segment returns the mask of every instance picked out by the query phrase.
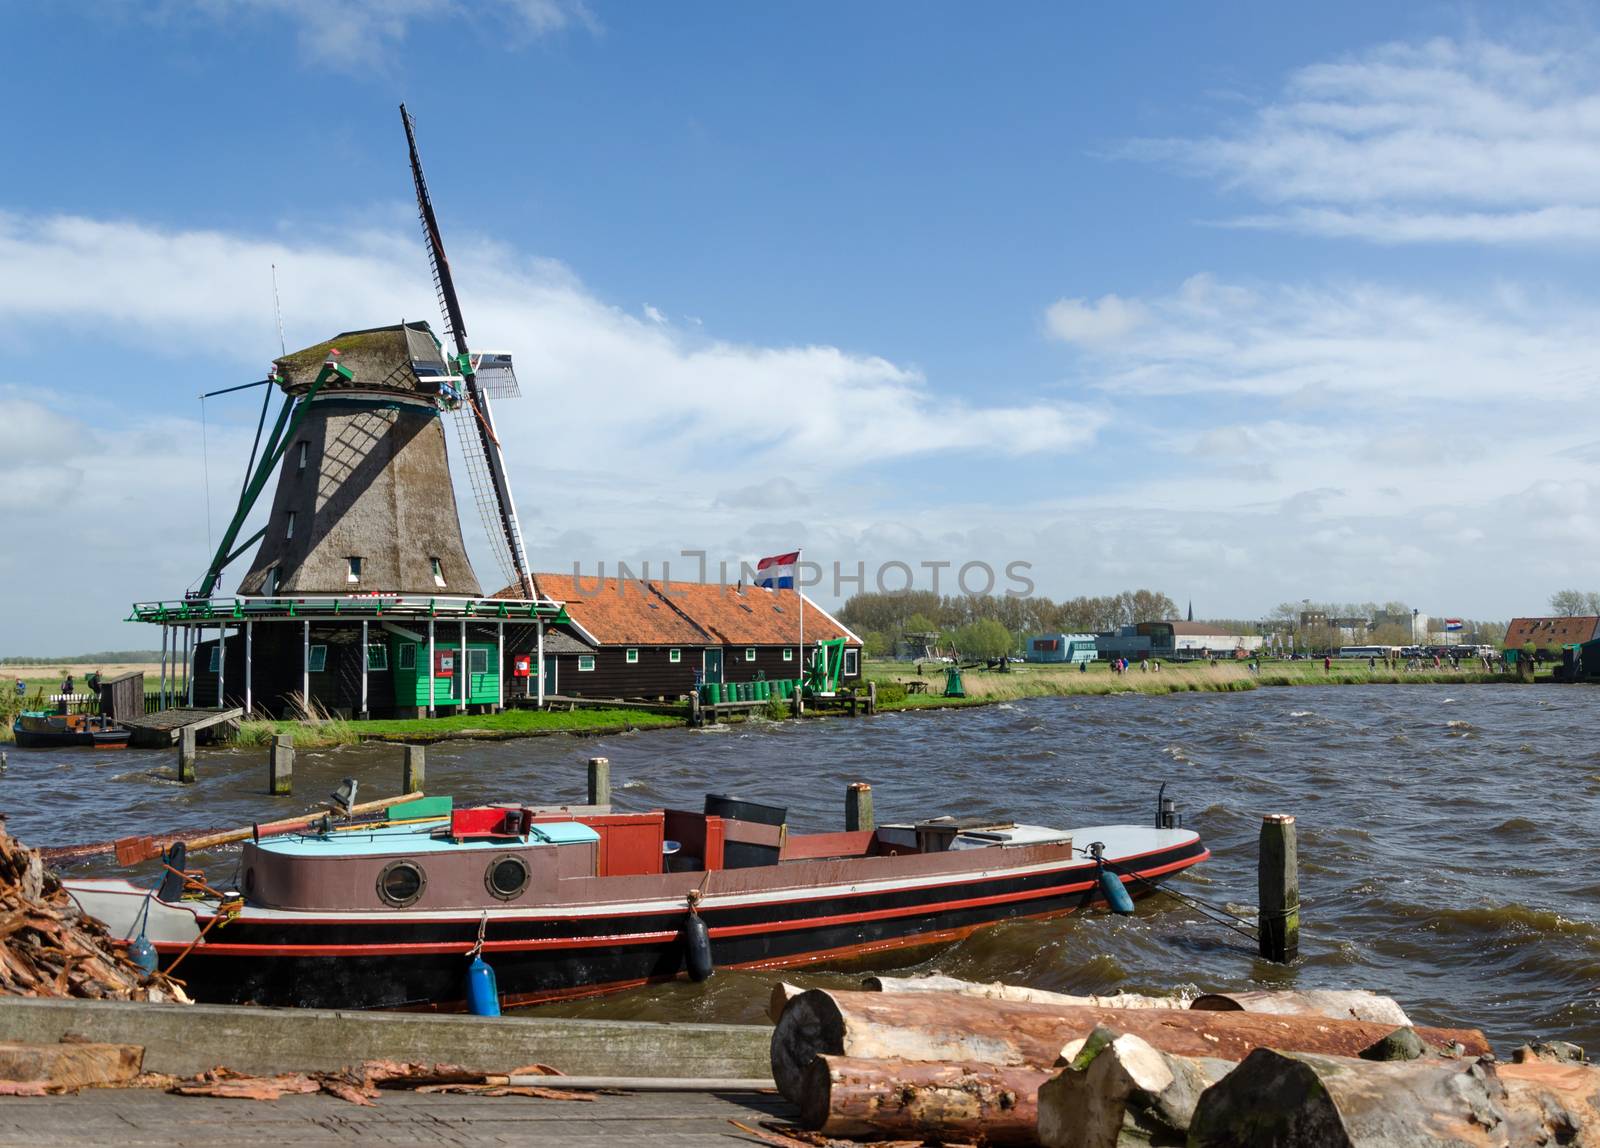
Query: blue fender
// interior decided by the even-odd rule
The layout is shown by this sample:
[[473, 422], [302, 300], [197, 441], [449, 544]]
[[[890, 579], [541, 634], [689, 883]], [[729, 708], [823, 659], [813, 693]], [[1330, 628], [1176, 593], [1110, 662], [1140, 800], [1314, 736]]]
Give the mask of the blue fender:
[[1118, 875], [1107, 868], [1102, 867], [1099, 872], [1099, 884], [1112, 911], [1119, 914], [1131, 914], [1135, 911], [1132, 898]]

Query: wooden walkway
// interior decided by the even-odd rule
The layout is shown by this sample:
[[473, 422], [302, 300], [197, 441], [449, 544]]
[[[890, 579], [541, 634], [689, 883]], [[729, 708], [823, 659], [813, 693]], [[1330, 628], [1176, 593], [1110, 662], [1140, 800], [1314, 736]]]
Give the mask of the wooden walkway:
[[0, 1144], [68, 1146], [72, 1148], [197, 1148], [201, 1146], [292, 1145], [298, 1148], [359, 1144], [377, 1146], [550, 1144], [621, 1148], [658, 1148], [725, 1143], [761, 1144], [762, 1140], [739, 1131], [731, 1121], [760, 1129], [763, 1120], [789, 1124], [798, 1116], [792, 1106], [773, 1093], [607, 1094], [592, 1102], [549, 1100], [510, 1096], [497, 1098], [387, 1091], [368, 1108], [323, 1095], [291, 1095], [272, 1102], [186, 1097], [145, 1090], [89, 1089], [75, 1096], [0, 1099]]
[[133, 731], [132, 744], [141, 747], [167, 748], [177, 743], [181, 728], [191, 727], [198, 731], [220, 724], [240, 721], [244, 711], [238, 707], [224, 710], [213, 708], [171, 708], [150, 714], [125, 718], [121, 723]]

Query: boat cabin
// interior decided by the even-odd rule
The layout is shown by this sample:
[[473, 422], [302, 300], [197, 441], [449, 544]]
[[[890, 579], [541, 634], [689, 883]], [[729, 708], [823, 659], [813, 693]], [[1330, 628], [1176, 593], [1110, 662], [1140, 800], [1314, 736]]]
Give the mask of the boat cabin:
[[576, 816], [503, 806], [463, 809], [419, 823], [400, 820], [369, 827], [324, 825], [321, 832], [264, 839], [245, 845], [242, 868], [243, 893], [254, 905], [281, 910], [482, 910], [655, 896], [680, 897], [717, 873], [716, 887], [785, 887], [816, 882], [819, 872], [811, 862], [834, 862], [839, 870], [828, 879], [868, 878], [876, 871], [875, 859], [923, 854], [929, 872], [972, 868], [971, 850], [1021, 846], [1047, 847], [1050, 855], [1071, 854], [1071, 835], [1060, 830], [981, 819], [944, 818], [858, 831], [790, 835], [783, 809], [708, 796], [708, 812], [677, 810]]

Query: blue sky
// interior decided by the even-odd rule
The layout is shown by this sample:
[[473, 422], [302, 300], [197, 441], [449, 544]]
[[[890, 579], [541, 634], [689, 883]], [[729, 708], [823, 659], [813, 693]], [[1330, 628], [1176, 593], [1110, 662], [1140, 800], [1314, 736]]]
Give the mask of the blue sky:
[[516, 352], [525, 398], [500, 408], [526, 531], [541, 567], [670, 559], [689, 548], [737, 561], [802, 544], [817, 562], [1030, 561], [1038, 591], [1058, 597], [1151, 585], [1214, 616], [1259, 617], [1282, 599], [1405, 600], [1430, 612], [1496, 618], [1534, 610], [1596, 559], [1596, 248], [1600, 235], [1600, 59], [1592, 14], [1582, 7], [1345, 4], [1322, 12], [1268, 5], [1007, 5], [1002, 18], [962, 5], [581, 5], [559, 0], [202, 0], [5, 5], [8, 39], [33, 46], [5, 70], [11, 177], [0, 190], [1, 482], [11, 494], [0, 581], [42, 607], [0, 618], [0, 654], [140, 644], [120, 619], [133, 598], [177, 597], [205, 569], [208, 471], [213, 537], [226, 520], [254, 421], [250, 398], [196, 403], [198, 392], [256, 378], [277, 349], [269, 265], [277, 263], [289, 348], [351, 328], [434, 315], [395, 105], [411, 105], [475, 342]]

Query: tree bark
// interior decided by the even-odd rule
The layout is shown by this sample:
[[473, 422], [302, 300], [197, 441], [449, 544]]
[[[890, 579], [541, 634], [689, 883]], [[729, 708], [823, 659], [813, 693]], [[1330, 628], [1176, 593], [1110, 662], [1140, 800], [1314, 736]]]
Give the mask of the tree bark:
[[806, 990], [788, 982], [780, 981], [774, 984], [769, 997], [768, 1012], [769, 1019], [776, 1024], [790, 1001]]
[[1527, 1142], [1512, 1133], [1503, 1104], [1505, 1093], [1492, 1064], [1472, 1059], [1425, 1059], [1401, 1062], [1373, 1062], [1343, 1057], [1259, 1049], [1201, 1096], [1190, 1123], [1188, 1144], [1193, 1148], [1232, 1148], [1241, 1143], [1266, 1148], [1399, 1148], [1425, 1144], [1465, 1148]]
[[1006, 984], [1001, 982], [976, 983], [936, 974], [907, 978], [870, 976], [862, 981], [863, 990], [892, 993], [915, 992], [948, 992], [987, 999], [1093, 1007], [1182, 1009], [1190, 1006], [1181, 997], [1158, 997], [1127, 993], [1083, 996], [1059, 993]]
[[1232, 1062], [1213, 1058], [1189, 1058], [1161, 1052], [1139, 1037], [1129, 1034], [1116, 1035], [1102, 1028], [1092, 1035], [1083, 1053], [1056, 1076], [1040, 1087], [1038, 1101], [1038, 1133], [1040, 1142], [1050, 1148], [1112, 1148], [1123, 1143], [1183, 1144], [1199, 1096], [1235, 1067]]
[[1042, 1069], [939, 1062], [887, 1062], [818, 1055], [803, 1074], [798, 1101], [803, 1127], [830, 1136], [978, 1141], [1000, 1145], [1032, 1145], [1037, 1143], [1037, 1093], [1051, 1073]]
[[1241, 1011], [1276, 1014], [1325, 1016], [1334, 1019], [1351, 1019], [1379, 1023], [1394, 1027], [1412, 1027], [1412, 1022], [1394, 999], [1363, 990], [1306, 990], [1302, 991], [1251, 991], [1202, 994], [1190, 1003], [1190, 1009], [1204, 1011]]
[[1541, 1132], [1545, 1139], [1529, 1139], [1531, 1143], [1578, 1144], [1594, 1142], [1578, 1138], [1584, 1134], [1593, 1137], [1600, 1133], [1600, 1069], [1586, 1064], [1549, 1062], [1537, 1060], [1498, 1066], [1497, 1073], [1507, 1092], [1506, 1109], [1536, 1134]]
[[[1163, 1051], [1190, 1056], [1211, 1056], [1237, 1061], [1259, 1046], [1351, 1056], [1390, 1033], [1390, 1025], [1312, 1017], [1161, 1009], [1116, 1009], [988, 1000], [958, 994], [838, 992], [815, 989], [791, 1000], [774, 1030], [771, 1047], [774, 1077], [784, 1097], [797, 1100], [802, 1075], [817, 1054], [881, 1060], [973, 1062], [992, 1065], [1050, 1067], [1068, 1041], [1087, 1036], [1098, 1024], [1137, 1035]], [[1417, 1029], [1425, 1042], [1441, 1048], [1458, 1041], [1473, 1056], [1490, 1051], [1481, 1031]]]

